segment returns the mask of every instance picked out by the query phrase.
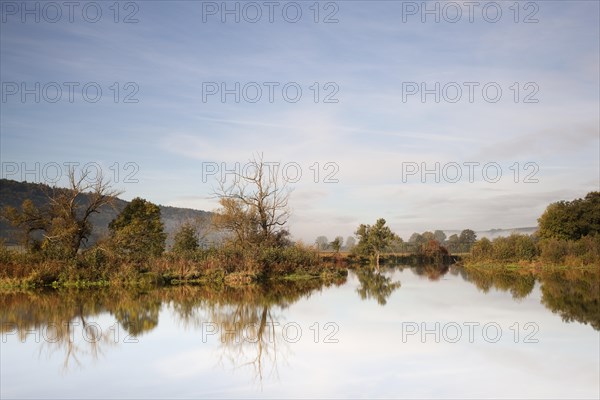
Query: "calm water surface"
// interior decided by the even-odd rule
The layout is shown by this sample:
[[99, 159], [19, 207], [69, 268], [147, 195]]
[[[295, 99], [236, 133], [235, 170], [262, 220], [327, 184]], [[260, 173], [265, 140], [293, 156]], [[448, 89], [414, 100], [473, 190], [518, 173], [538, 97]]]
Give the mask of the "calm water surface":
[[1, 398], [59, 398], [272, 397], [327, 397], [462, 398], [467, 397], [596, 398], [600, 397], [600, 350], [599, 271], [548, 272], [539, 277], [514, 272], [492, 273], [467, 273], [461, 269], [428, 267], [412, 268], [396, 267], [377, 272], [350, 272], [347, 279], [325, 285], [310, 281], [264, 287], [230, 288], [183, 287], [142, 291], [62, 291], [0, 295], [1, 348]]

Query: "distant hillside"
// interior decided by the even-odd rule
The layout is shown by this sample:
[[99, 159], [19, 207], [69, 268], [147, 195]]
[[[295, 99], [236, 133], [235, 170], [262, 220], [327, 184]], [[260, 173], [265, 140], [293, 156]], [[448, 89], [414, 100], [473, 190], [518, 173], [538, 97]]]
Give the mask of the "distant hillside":
[[[489, 239], [494, 239], [498, 237], [505, 237], [510, 235], [514, 233], [530, 235], [536, 232], [538, 227], [522, 227], [518, 228], [510, 228], [504, 229], [500, 228], [483, 231], [476, 231], [477, 239], [485, 237]], [[444, 230], [444, 232], [448, 237], [453, 234], [459, 235], [461, 232], [461, 230]]]
[[[52, 193], [52, 188], [46, 185], [37, 183], [19, 182], [0, 178], [0, 209], [9, 206], [19, 208], [25, 199], [31, 199], [38, 208], [48, 203], [47, 193]], [[168, 236], [167, 245], [172, 244], [174, 233], [180, 225], [186, 222], [194, 222], [198, 227], [201, 238], [206, 232], [212, 213], [206, 211], [166, 206], [160, 206], [162, 219]], [[100, 237], [108, 233], [108, 225], [126, 206], [128, 202], [121, 199], [117, 199], [114, 207], [103, 207], [100, 213], [92, 214], [91, 221], [94, 229], [87, 246], [94, 244]], [[18, 244], [19, 231], [0, 217], [0, 239], [4, 239], [7, 244]]]

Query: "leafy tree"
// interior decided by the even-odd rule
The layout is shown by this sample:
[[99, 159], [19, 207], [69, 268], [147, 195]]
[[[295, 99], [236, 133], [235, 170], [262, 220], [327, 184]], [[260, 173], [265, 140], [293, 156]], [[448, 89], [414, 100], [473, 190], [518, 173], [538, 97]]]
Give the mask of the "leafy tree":
[[343, 244], [343, 237], [339, 236], [337, 236], [329, 245], [333, 250], [335, 253], [339, 253], [340, 250]]
[[410, 246], [409, 247], [411, 248], [412, 252], [417, 253], [420, 251], [421, 245], [422, 245], [427, 242], [426, 241], [422, 234], [415, 232], [410, 236], [409, 241]]
[[24, 201], [20, 211], [12, 207], [5, 208], [2, 213], [13, 225], [21, 228], [24, 232], [24, 241], [26, 245], [31, 245], [32, 235], [40, 231], [43, 235], [41, 246], [49, 254], [66, 258], [75, 256], [81, 245], [87, 241], [92, 232], [92, 225], [90, 221], [92, 214], [100, 212], [103, 207], [113, 205], [116, 198], [121, 192], [112, 189], [110, 183], [99, 173], [91, 180], [89, 170], [81, 170], [78, 175], [73, 167], [68, 172], [69, 188], [52, 188], [46, 194], [49, 200], [47, 206], [39, 209], [28, 199]]
[[173, 252], [178, 253], [188, 253], [196, 251], [199, 247], [198, 233], [196, 227], [189, 223], [187, 223], [182, 225], [176, 233], [174, 239]]
[[507, 237], [498, 237], [492, 241], [493, 258], [496, 260], [509, 261], [515, 261], [524, 260], [529, 261], [533, 259], [537, 254], [536, 246], [531, 236], [516, 234], [512, 234]]
[[487, 238], [483, 237], [476, 242], [471, 249], [471, 254], [475, 260], [486, 260], [491, 258], [493, 253], [493, 246], [491, 241]]
[[427, 232], [423, 232], [422, 237], [424, 242], [428, 242], [432, 240], [436, 240], [435, 237], [434, 233], [433, 233], [429, 231], [425, 231]]
[[543, 262], [547, 263], [556, 264], [563, 264], [566, 256], [569, 254], [569, 241], [562, 239], [550, 238], [541, 240], [539, 244], [540, 258]]
[[460, 240], [458, 235], [457, 234], [453, 234], [447, 239], [448, 247], [449, 251], [453, 253], [455, 252], [459, 252], [460, 250]]
[[30, 199], [23, 200], [21, 207], [21, 211], [9, 206], [4, 208], [2, 211], [2, 216], [8, 220], [12, 225], [21, 229], [23, 236], [21, 240], [26, 247], [31, 250], [39, 249], [40, 243], [34, 239], [34, 235], [39, 232], [43, 233], [48, 228], [49, 222], [49, 211], [38, 209]]
[[355, 247], [356, 243], [356, 239], [352, 236], [348, 236], [345, 243], [345, 249], [349, 251], [350, 251]]
[[398, 236], [396, 236], [392, 241], [390, 244], [389, 249], [389, 251], [402, 253], [406, 251], [406, 245], [402, 238]]
[[540, 237], [545, 238], [572, 239], [578, 237], [576, 215], [569, 212], [570, 203], [563, 201], [550, 204], [542, 215], [538, 220]]
[[327, 250], [329, 247], [329, 242], [327, 237], [322, 235], [320, 236], [318, 236], [315, 241], [315, 245], [316, 245], [318, 250]]
[[532, 236], [528, 235], [510, 235], [513, 237], [516, 257], [519, 260], [525, 260], [530, 261], [534, 259], [538, 255], [538, 251], [536, 247], [536, 244]]
[[422, 235], [416, 232], [415, 232], [410, 236], [409, 241], [409, 243], [413, 244], [418, 245], [422, 244], [425, 241]]
[[459, 239], [460, 243], [465, 244], [473, 244], [476, 240], [476, 235], [474, 231], [470, 229], [464, 229], [460, 234]]
[[355, 250], [360, 254], [369, 255], [375, 259], [377, 271], [379, 271], [379, 263], [381, 254], [397, 237], [386, 224], [386, 220], [380, 217], [373, 226], [369, 225], [361, 224], [355, 233], [360, 238]]
[[111, 233], [111, 239], [116, 251], [121, 254], [135, 260], [140, 261], [148, 257], [154, 257], [159, 256], [164, 252], [166, 236], [161, 218], [160, 208], [156, 205], [150, 202], [140, 198], [135, 198], [124, 209], [109, 225]]
[[600, 191], [588, 193], [584, 199], [580, 203], [581, 218], [580, 227], [580, 232], [582, 236], [600, 234]]
[[446, 239], [446, 235], [443, 231], [439, 230], [435, 230], [433, 234], [434, 235], [434, 239], [440, 243], [440, 244], [444, 244]]
[[550, 204], [542, 215], [538, 220], [539, 228], [538, 233], [541, 238], [553, 238], [569, 240], [577, 240], [584, 236], [600, 233], [600, 192], [589, 192], [584, 199], [576, 199], [572, 201], [561, 201]]
[[464, 252], [465, 251], [469, 251], [471, 247], [475, 242], [477, 237], [474, 231], [470, 229], [464, 229], [460, 234], [459, 238], [459, 242], [461, 246], [461, 250]]
[[421, 245], [418, 254], [425, 258], [429, 262], [434, 262], [438, 263], [443, 262], [445, 258], [449, 255], [448, 250], [438, 242], [432, 239]]

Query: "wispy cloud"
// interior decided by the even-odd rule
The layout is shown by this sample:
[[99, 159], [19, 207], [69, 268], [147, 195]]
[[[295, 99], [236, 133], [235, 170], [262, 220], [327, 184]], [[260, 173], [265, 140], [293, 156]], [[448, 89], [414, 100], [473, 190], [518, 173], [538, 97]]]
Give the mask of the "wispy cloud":
[[[258, 151], [271, 161], [300, 163], [304, 175], [292, 196], [294, 211], [292, 233], [309, 241], [320, 234], [348, 236], [359, 222], [370, 222], [384, 216], [402, 233], [425, 229], [532, 225], [547, 202], [581, 195], [598, 188], [599, 108], [598, 2], [542, 2], [536, 24], [513, 23], [510, 12], [497, 24], [486, 23], [479, 15], [474, 23], [421, 23], [418, 16], [403, 24], [400, 2], [340, 2], [339, 24], [316, 24], [308, 18], [294, 25], [281, 20], [274, 23], [202, 23], [200, 2], [142, 2], [137, 24], [114, 24], [108, 19], [98, 23], [21, 24], [10, 21], [1, 25], [1, 81], [52, 82], [98, 82], [104, 89], [102, 102], [21, 103], [18, 96], [1, 105], [1, 159], [21, 161], [91, 159], [111, 166], [115, 159], [139, 162], [141, 182], [128, 188], [127, 196], [141, 195], [164, 204], [210, 208], [205, 200], [211, 185], [201, 181], [202, 162], [244, 163]], [[474, 183], [402, 182], [403, 162], [423, 163], [430, 168], [437, 162], [462, 162], [501, 163], [504, 180], [494, 185], [477, 178]], [[218, 94], [203, 102], [203, 82], [223, 82], [229, 87], [250, 82], [279, 82], [275, 101], [246, 102], [222, 101]], [[425, 82], [429, 88], [451, 82], [479, 82], [474, 103], [468, 102], [465, 86], [462, 100], [456, 103], [402, 96], [404, 82]], [[511, 180], [511, 164], [537, 162], [539, 182], [530, 186]], [[110, 85], [134, 81], [139, 87], [137, 104], [113, 103]], [[494, 81], [504, 89], [501, 101], [493, 104], [482, 99], [480, 87]], [[296, 81], [303, 89], [301, 101], [293, 103], [282, 100], [281, 85]], [[336, 163], [338, 184], [323, 184], [326, 162]], [[336, 83], [338, 103], [323, 103], [326, 82]], [[527, 82], [536, 83], [538, 103], [523, 103]], [[514, 82], [519, 86], [519, 101], [514, 102]], [[318, 183], [314, 178], [316, 162], [320, 166]], [[320, 90], [315, 103], [314, 83]]]

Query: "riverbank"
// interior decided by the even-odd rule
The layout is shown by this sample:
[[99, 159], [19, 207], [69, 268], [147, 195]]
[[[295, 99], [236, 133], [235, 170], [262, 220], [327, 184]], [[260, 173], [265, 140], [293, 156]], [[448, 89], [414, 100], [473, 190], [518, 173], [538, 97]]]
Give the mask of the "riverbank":
[[121, 287], [138, 286], [142, 287], [217, 284], [236, 286], [268, 281], [333, 280], [347, 276], [346, 261], [339, 259], [326, 261], [311, 249], [293, 246], [285, 248], [274, 248], [256, 249], [252, 251], [228, 248], [201, 250], [182, 254], [166, 253], [161, 256], [142, 261], [119, 258], [98, 248], [79, 254], [75, 257], [67, 260], [51, 259], [40, 254], [19, 252], [4, 248], [0, 252], [0, 289], [52, 287], [56, 288], [67, 287], [86, 288], [116, 286]]
[[585, 270], [590, 269], [600, 269], [600, 263], [584, 263], [580, 262], [576, 263], [553, 263], [545, 261], [539, 259], [529, 260], [507, 261], [503, 260], [481, 260], [473, 259], [467, 256], [462, 258], [459, 263], [459, 265], [466, 269], [483, 270], [515, 270], [529, 272], [539, 272], [545, 270], [576, 270], [581, 269]]

